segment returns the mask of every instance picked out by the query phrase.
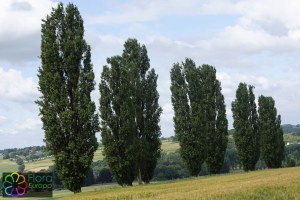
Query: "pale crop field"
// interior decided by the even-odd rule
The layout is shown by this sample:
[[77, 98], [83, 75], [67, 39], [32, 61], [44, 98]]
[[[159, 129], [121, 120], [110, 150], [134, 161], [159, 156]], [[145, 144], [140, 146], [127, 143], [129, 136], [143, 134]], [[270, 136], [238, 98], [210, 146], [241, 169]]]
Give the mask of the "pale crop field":
[[[275, 169], [245, 173], [209, 176], [167, 182], [163, 182], [146, 185], [127, 187], [124, 188], [115, 186], [111, 188], [93, 188], [94, 190], [87, 191], [76, 195], [71, 194], [61, 198], [63, 199], [93, 199], [116, 200], [129, 200], [148, 199], [146, 200], [159, 199], [182, 200], [211, 199], [215, 200], [222, 199], [228, 200], [235, 199], [241, 200], [248, 199], [270, 199], [287, 200], [300, 199], [300, 167], [291, 168]], [[55, 193], [54, 198], [60, 198], [60, 196]]]

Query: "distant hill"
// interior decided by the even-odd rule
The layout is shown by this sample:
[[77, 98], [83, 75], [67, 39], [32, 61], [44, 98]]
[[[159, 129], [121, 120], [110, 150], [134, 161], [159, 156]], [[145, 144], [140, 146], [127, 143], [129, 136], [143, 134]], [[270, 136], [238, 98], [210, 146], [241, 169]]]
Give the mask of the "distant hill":
[[[281, 125], [281, 126], [283, 130], [284, 134], [292, 134], [299, 135], [300, 137], [300, 124], [294, 125], [288, 124], [285, 124]], [[234, 133], [234, 129], [230, 129], [228, 132], [230, 136], [231, 135]]]
[[284, 133], [291, 133], [295, 134], [300, 135], [300, 124], [297, 125], [285, 124], [281, 126], [283, 130]]

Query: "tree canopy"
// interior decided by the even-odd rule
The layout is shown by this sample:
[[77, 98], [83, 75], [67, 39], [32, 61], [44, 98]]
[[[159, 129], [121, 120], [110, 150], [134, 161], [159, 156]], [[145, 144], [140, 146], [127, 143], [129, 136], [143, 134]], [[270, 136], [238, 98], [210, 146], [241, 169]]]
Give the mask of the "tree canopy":
[[235, 130], [234, 134], [234, 138], [236, 146], [238, 151], [239, 157], [245, 171], [254, 170], [257, 162], [260, 156], [260, 138], [258, 130], [258, 117], [257, 113], [255, 100], [255, 96], [253, 92], [254, 87], [250, 85], [248, 87], [246, 83], [240, 83], [236, 92], [236, 99], [232, 103], [232, 109], [233, 117], [234, 121], [233, 126]]
[[40, 114], [45, 134], [45, 140], [46, 146], [54, 155], [55, 168], [65, 187], [75, 193], [80, 192], [83, 181], [88, 171], [93, 158], [94, 153], [97, 149], [98, 145], [95, 134], [99, 129], [98, 115], [95, 113], [96, 109], [95, 103], [91, 99], [91, 93], [94, 89], [95, 84], [94, 79], [94, 75], [91, 60], [91, 49], [84, 39], [84, 30], [82, 18], [76, 6], [72, 4], [67, 4], [66, 10], [61, 2], [43, 21], [42, 28], [41, 55], [41, 66], [38, 73], [39, 83], [39, 90], [42, 96], [36, 101], [40, 109]]
[[157, 76], [154, 69], [150, 69], [150, 64], [146, 47], [140, 45], [136, 39], [129, 39], [125, 42], [122, 56], [114, 56], [107, 59], [107, 63], [111, 66], [104, 66], [99, 87], [101, 96], [100, 100], [101, 128], [102, 140], [104, 147], [104, 153], [116, 179], [120, 185], [131, 185], [135, 177], [138, 177], [139, 182], [149, 183], [153, 176], [157, 161], [160, 155], [160, 148], [161, 144], [159, 138], [161, 134], [159, 125], [160, 115], [162, 110], [158, 103], [159, 95], [157, 91]]

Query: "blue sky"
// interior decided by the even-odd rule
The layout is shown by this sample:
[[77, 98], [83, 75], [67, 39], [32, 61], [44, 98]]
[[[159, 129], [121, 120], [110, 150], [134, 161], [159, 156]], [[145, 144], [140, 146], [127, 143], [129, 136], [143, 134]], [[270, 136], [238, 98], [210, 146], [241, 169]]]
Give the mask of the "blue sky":
[[[266, 0], [262, 1], [256, 0], [156, 0], [147, 1], [135, 0], [114, 0], [110, 1], [92, 0], [86, 1], [78, 0], [72, 2], [78, 6], [85, 23], [85, 38], [92, 48], [92, 58], [98, 86], [101, 71], [107, 57], [122, 53], [124, 41], [129, 38], [137, 38], [139, 42], [146, 45], [151, 64], [159, 75], [158, 82], [158, 88], [160, 95], [160, 105], [164, 108], [160, 123], [163, 136], [171, 136], [174, 132], [172, 119], [173, 113], [170, 96], [170, 82], [169, 73], [173, 63], [183, 61], [186, 57], [190, 57], [199, 65], [206, 63], [215, 66], [217, 70], [217, 77], [221, 82], [227, 106], [227, 114], [229, 121], [229, 128], [232, 128], [231, 102], [235, 99], [235, 91], [240, 81], [255, 85], [256, 99], [260, 95], [271, 96], [275, 99], [278, 113], [282, 115], [282, 123], [298, 124], [300, 89], [300, 2], [296, 0]], [[40, 95], [37, 89], [37, 71], [40, 64], [38, 57], [40, 53], [40, 35], [41, 19], [51, 12], [51, 8], [56, 6], [58, 1], [50, 0], [0, 0], [0, 149], [36, 145], [42, 145], [44, 136], [37, 106], [33, 103]], [[93, 98], [98, 105], [99, 93], [98, 88], [93, 94]], [[70, 1], [62, 1], [65, 5]]]

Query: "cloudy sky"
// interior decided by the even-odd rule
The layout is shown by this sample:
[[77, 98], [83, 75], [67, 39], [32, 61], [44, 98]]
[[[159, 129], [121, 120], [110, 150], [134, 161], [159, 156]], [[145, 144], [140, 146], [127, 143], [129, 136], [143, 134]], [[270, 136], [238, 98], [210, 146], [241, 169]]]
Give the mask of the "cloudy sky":
[[[85, 38], [92, 47], [92, 57], [98, 85], [101, 71], [107, 57], [122, 53], [123, 44], [126, 39], [134, 37], [147, 47], [151, 63], [159, 75], [158, 81], [160, 97], [160, 103], [163, 108], [161, 119], [162, 136], [173, 136], [172, 107], [170, 97], [170, 82], [169, 73], [173, 63], [183, 61], [186, 57], [190, 57], [199, 65], [206, 63], [216, 67], [226, 101], [230, 129], [232, 126], [231, 103], [235, 96], [235, 91], [240, 81], [255, 85], [256, 98], [260, 95], [271, 96], [275, 99], [278, 113], [282, 115], [282, 123], [298, 124], [300, 91], [300, 1], [296, 0], [212, 0], [208, 1], [200, 0], [153, 0], [149, 1], [133, 0], [88, 0], [76, 0], [72, 2], [77, 5], [84, 19], [85, 27]], [[34, 102], [40, 95], [37, 89], [37, 71], [40, 64], [40, 33], [41, 21], [58, 3], [54, 0], [0, 0], [0, 7], [0, 149], [36, 145], [42, 145], [44, 137], [38, 109]], [[99, 94], [98, 89], [93, 93], [93, 98], [98, 103]], [[62, 1], [65, 5], [70, 1]]]

